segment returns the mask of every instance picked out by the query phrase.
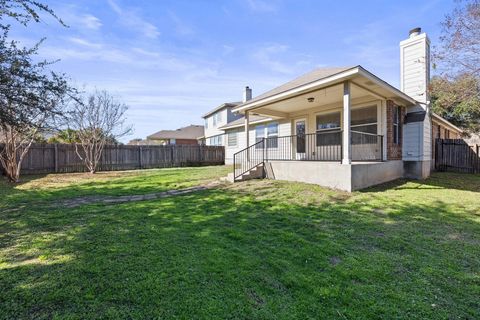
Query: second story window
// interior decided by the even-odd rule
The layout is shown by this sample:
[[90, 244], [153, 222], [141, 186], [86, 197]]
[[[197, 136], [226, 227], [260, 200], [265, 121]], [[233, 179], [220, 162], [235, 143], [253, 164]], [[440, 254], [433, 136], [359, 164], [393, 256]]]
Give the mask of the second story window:
[[208, 129], [208, 118], [205, 119], [205, 125], [204, 123], [205, 129]]
[[214, 114], [213, 114], [212, 118], [213, 124], [213, 126], [215, 126], [219, 125], [222, 120], [222, 115], [221, 111], [219, 112], [218, 112]]

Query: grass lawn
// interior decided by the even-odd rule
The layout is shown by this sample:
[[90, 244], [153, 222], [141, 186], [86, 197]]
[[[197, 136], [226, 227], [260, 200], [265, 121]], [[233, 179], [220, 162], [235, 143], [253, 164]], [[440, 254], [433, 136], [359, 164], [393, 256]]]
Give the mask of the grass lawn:
[[119, 204], [93, 204], [66, 209], [59, 200], [88, 195], [109, 195], [142, 194], [186, 187], [206, 182], [226, 174], [228, 167], [207, 167], [102, 173], [92, 178], [87, 174], [52, 175], [27, 178], [25, 182], [14, 187], [0, 181], [0, 319], [87, 319], [91, 318], [132, 319], [154, 318], [163, 319], [307, 319], [480, 319], [480, 176], [445, 173], [437, 173], [425, 182], [400, 181], [350, 194], [306, 184], [261, 180], [229, 185], [190, 194], [148, 201]]

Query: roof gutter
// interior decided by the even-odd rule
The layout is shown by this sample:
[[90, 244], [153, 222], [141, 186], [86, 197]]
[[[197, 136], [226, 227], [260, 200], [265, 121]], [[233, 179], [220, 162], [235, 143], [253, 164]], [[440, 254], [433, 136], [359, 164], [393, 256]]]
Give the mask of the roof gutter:
[[334, 75], [324, 78], [320, 79], [280, 93], [260, 100], [245, 103], [237, 107], [232, 110], [234, 112], [241, 112], [263, 106], [263, 105], [295, 96], [309, 91], [336, 83], [354, 76], [358, 73], [361, 67], [357, 66], [348, 70], [343, 71]]

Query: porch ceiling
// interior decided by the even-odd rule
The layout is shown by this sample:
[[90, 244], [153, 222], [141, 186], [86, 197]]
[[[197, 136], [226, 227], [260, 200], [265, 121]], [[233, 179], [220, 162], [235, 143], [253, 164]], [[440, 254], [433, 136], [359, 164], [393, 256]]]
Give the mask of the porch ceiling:
[[[288, 116], [288, 114], [293, 113], [312, 108], [339, 103], [343, 102], [343, 84], [339, 84], [337, 85], [307, 93], [301, 94], [297, 96], [276, 102], [263, 106], [257, 109], [250, 111], [254, 114], [267, 115], [277, 117]], [[364, 92], [357, 88], [352, 86], [351, 92], [352, 96], [352, 99], [359, 98], [365, 96]], [[314, 99], [313, 102], [309, 102], [310, 97]]]
[[[245, 103], [237, 107], [235, 111], [243, 112], [247, 110], [254, 114], [280, 118], [287, 117], [290, 113], [294, 113], [304, 110], [343, 102], [343, 83], [350, 80], [351, 86], [350, 92], [352, 101], [370, 99], [382, 100], [389, 99], [394, 101], [400, 105], [409, 106], [415, 104], [414, 100], [405, 94], [359, 66], [328, 78], [320, 79], [316, 82], [312, 82], [271, 96]], [[309, 98], [313, 98], [313, 102], [309, 102]]]

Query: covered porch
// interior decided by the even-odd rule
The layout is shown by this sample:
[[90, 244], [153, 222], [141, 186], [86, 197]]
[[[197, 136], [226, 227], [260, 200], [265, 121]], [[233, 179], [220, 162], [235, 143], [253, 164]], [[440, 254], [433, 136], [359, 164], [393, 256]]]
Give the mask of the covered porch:
[[[327, 168], [337, 173], [336, 180], [350, 180], [346, 184], [351, 186], [343, 189], [352, 189], [352, 170], [352, 164], [357, 168], [388, 162], [387, 153], [387, 104], [390, 99], [397, 105], [408, 106], [416, 103], [412, 99], [360, 67], [355, 67], [312, 81], [300, 78], [286, 84], [286, 88], [279, 87], [239, 106], [236, 111], [245, 113], [245, 148], [234, 155], [234, 175], [236, 179], [258, 166], [265, 167], [265, 176], [273, 178], [288, 177], [288, 180], [303, 180], [294, 178], [298, 168], [308, 166], [311, 176], [322, 175], [325, 180], [326, 172], [318, 172], [317, 168]], [[257, 125], [253, 131], [250, 124], [250, 115], [269, 117], [270, 121], [263, 125]], [[387, 165], [377, 166], [383, 170], [387, 170]], [[305, 166], [304, 162], [317, 162]], [[397, 132], [397, 140], [400, 133], [400, 128]], [[267, 174], [270, 167], [270, 176]]]

